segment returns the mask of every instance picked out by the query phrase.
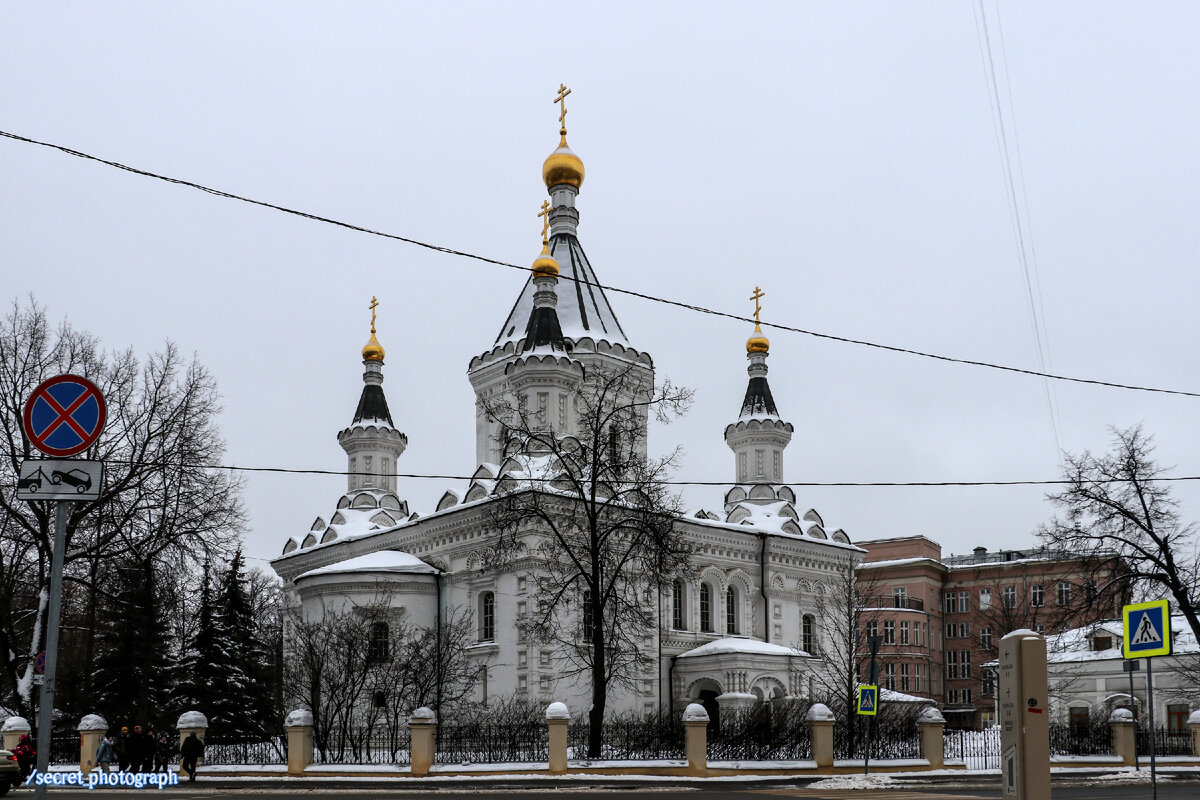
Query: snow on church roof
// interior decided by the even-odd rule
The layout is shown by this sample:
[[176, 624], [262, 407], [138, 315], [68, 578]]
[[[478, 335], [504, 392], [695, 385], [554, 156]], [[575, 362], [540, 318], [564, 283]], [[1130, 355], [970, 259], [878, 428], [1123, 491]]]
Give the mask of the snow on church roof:
[[743, 654], [792, 657], [808, 657], [808, 653], [792, 648], [756, 640], [733, 637], [729, 637], [710, 642], [692, 649], [679, 655], [678, 658], [683, 658], [727, 654]]
[[[560, 265], [556, 310], [563, 337], [569, 339], [579, 339], [585, 337], [628, 345], [626, 336], [576, 236], [568, 233], [560, 233], [551, 237], [550, 246], [551, 254]], [[531, 274], [496, 339], [496, 345], [509, 341], [516, 342], [524, 336], [533, 307], [534, 286]]]
[[331, 564], [302, 574], [295, 580], [322, 575], [358, 572], [372, 572], [432, 574], [437, 573], [437, 569], [413, 555], [404, 552], [391, 550], [382, 550]]

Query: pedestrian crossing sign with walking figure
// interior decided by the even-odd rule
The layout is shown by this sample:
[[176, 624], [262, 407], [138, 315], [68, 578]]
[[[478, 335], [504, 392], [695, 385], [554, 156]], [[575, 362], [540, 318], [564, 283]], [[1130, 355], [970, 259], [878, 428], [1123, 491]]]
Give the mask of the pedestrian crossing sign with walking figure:
[[876, 715], [878, 710], [878, 686], [863, 685], [858, 688], [858, 704], [857, 713], [860, 715]]
[[1169, 655], [1171, 651], [1171, 636], [1169, 603], [1166, 599], [1152, 602], [1128, 605], [1123, 607], [1124, 633], [1123, 653], [1126, 659]]

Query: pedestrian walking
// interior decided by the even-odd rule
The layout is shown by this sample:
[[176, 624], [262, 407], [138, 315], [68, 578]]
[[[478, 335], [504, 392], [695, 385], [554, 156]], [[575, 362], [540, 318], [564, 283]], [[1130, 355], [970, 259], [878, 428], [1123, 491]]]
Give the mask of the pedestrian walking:
[[115, 761], [117, 761], [117, 756], [113, 737], [108, 734], [101, 742], [97, 750], [96, 759], [97, 765], [107, 773], [111, 771]]
[[173, 761], [178, 751], [178, 748], [167, 734], [164, 733], [159, 736], [155, 751], [155, 757], [154, 772], [167, 772], [169, 763]]
[[155, 743], [144, 731], [141, 725], [135, 725], [133, 733], [129, 739], [129, 758], [131, 772], [152, 772]]
[[119, 771], [124, 772], [128, 770], [130, 765], [129, 748], [129, 740], [130, 732], [128, 726], [123, 726], [114, 741], [114, 749], [116, 753]]
[[17, 746], [12, 751], [17, 760], [19, 769], [21, 774], [22, 782], [28, 778], [32, 770], [37, 758], [37, 752], [30, 736], [27, 734], [21, 737]]
[[180, 748], [182, 759], [181, 768], [189, 774], [189, 781], [194, 782], [196, 778], [197, 764], [198, 759], [203, 756], [204, 744], [197, 736], [196, 732], [192, 731], [184, 741]]

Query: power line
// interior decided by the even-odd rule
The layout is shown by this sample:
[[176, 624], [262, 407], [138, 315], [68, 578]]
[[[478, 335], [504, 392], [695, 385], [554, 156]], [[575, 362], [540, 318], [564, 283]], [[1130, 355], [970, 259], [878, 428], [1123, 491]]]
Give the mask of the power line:
[[[0, 136], [22, 142], [52, 149], [83, 159], [93, 161], [141, 176], [195, 189], [212, 195], [274, 210], [284, 213], [362, 233], [402, 242], [449, 255], [465, 258], [493, 265], [528, 272], [527, 267], [346, 222], [227, 192], [190, 181], [150, 172], [52, 143], [41, 141], [0, 130]], [[908, 348], [814, 331], [762, 320], [761, 324], [776, 330], [800, 334], [820, 339], [866, 347], [940, 361], [984, 368], [1060, 381], [1136, 391], [1200, 398], [1200, 392], [1145, 386], [1069, 376], [976, 360], [949, 356]], [[712, 316], [748, 323], [756, 323], [753, 318], [591, 281], [575, 276], [569, 279], [579, 284]]]
[[[782, 486], [808, 488], [833, 487], [966, 487], [1043, 486], [1066, 485], [1074, 482], [1067, 479], [1020, 479], [1016, 480], [893, 481], [804, 481], [772, 482], [771, 486]], [[366, 473], [341, 470], [245, 466], [221, 464], [191, 464], [193, 468], [237, 472], [332, 476], [370, 475], [376, 477], [385, 477], [378, 473]], [[397, 473], [393, 477], [420, 480], [475, 481], [475, 475], [436, 474], [432, 473]], [[707, 486], [726, 487], [752, 485], [724, 480], [663, 480], [656, 483], [675, 486]], [[146, 467], [180, 467], [179, 462], [147, 462], [118, 459], [104, 459], [105, 464]], [[1173, 482], [1200, 481], [1200, 475], [1190, 476], [1156, 477], [1156, 481]], [[552, 483], [555, 477], [522, 477], [517, 480], [535, 483]], [[1088, 481], [1092, 483], [1120, 483], [1121, 477]], [[481, 480], [497, 481], [497, 478], [485, 478]], [[13, 488], [11, 484], [4, 488]]]

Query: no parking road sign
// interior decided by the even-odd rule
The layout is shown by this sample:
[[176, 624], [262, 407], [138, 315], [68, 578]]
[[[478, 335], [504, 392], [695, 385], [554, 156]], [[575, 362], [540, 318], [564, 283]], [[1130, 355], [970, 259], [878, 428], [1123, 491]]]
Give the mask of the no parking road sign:
[[1123, 651], [1126, 659], [1167, 655], [1171, 654], [1171, 637], [1169, 604], [1166, 599], [1152, 602], [1128, 605], [1123, 607], [1124, 633]]
[[61, 457], [71, 456], [86, 450], [99, 436], [105, 423], [106, 407], [104, 399], [98, 388], [86, 378], [69, 374], [56, 376], [41, 383], [31, 394], [24, 408], [23, 417], [25, 432], [34, 446], [50, 456]]

